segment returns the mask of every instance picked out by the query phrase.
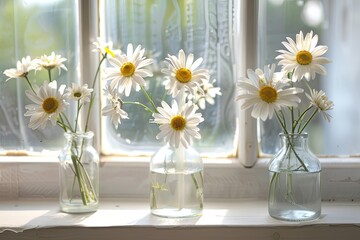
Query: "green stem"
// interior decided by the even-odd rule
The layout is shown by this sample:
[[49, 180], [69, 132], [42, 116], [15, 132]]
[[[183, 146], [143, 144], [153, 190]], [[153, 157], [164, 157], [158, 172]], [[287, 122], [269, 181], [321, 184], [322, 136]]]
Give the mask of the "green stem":
[[80, 100], [78, 100], [77, 103], [77, 112], [75, 122], [75, 132], [77, 132], [78, 122], [79, 115], [81, 107], [80, 102]]
[[[79, 164], [81, 167], [82, 171], [83, 171], [86, 178], [86, 180], [88, 183], [90, 187], [90, 190], [93, 196], [93, 198], [96, 202], [97, 199], [94, 187], [86, 170], [84, 166], [80, 160], [79, 160]], [[80, 159], [81, 159], [82, 155], [82, 152], [81, 155], [79, 159]]]
[[36, 96], [37, 94], [34, 89], [31, 83], [26, 75], [24, 77], [29, 85], [32, 91]]
[[300, 157], [295, 150], [292, 143], [290, 143], [290, 139], [288, 136], [288, 139], [290, 146], [294, 153], [294, 154], [299, 161], [302, 166], [307, 173], [309, 171], [305, 164], [303, 162]]
[[[97, 200], [96, 194], [93, 186], [85, 168], [81, 161], [82, 156], [83, 152], [84, 140], [83, 138], [80, 151], [80, 155], [77, 144], [74, 139], [71, 144], [71, 157], [73, 164], [74, 170], [72, 169], [74, 173], [74, 181], [76, 177], [77, 178], [79, 189], [83, 204], [86, 206], [86, 205], [93, 200]], [[74, 185], [72, 188], [71, 199], [73, 194], [74, 189]], [[87, 182], [89, 185], [90, 191], [87, 186]]]
[[77, 156], [73, 154], [71, 154], [71, 158], [73, 163], [77, 178], [79, 186], [79, 189], [83, 204], [86, 206], [87, 204], [86, 198], [83, 185], [81, 179], [80, 173], [77, 162], [78, 160], [77, 161]]
[[303, 132], [303, 131], [309, 123], [311, 120], [315, 115], [318, 111], [319, 110], [315, 109], [310, 117], [304, 125], [299, 132], [299, 134]]
[[57, 120], [57, 125], [62, 128], [63, 128], [64, 132], [66, 132], [67, 131], [66, 126], [61, 120]]
[[64, 113], [60, 113], [59, 115], [62, 122], [64, 123], [64, 121], [62, 117], [62, 115], [65, 119], [68, 125], [69, 130], [74, 133], [74, 131], [72, 127], [71, 128], [71, 124], [69, 120], [65, 114]]
[[168, 94], [167, 95], [167, 90], [165, 90], [162, 96], [161, 100], [164, 101], [166, 98]]
[[292, 122], [291, 127], [291, 133], [294, 133], [295, 128], [294, 125], [294, 118], [295, 120], [294, 113], [294, 108], [292, 107], [290, 108], [291, 116], [291, 124]]
[[[203, 194], [202, 190], [199, 185], [197, 180], [195, 174], [191, 174], [192, 179], [194, 183], [197, 193], [198, 191], [198, 196], [199, 204], [200, 208], [203, 208]], [[202, 175], [200, 171], [200, 176], [202, 180]]]
[[284, 130], [285, 134], [288, 134], [288, 132], [285, 125], [286, 123], [285, 122], [285, 118], [283, 123], [282, 119], [279, 117], [279, 116], [277, 112], [278, 111], [274, 111], [277, 118], [280, 124], [283, 129], [283, 132]]
[[156, 189], [152, 179], [152, 174], [151, 177], [151, 186], [152, 196], [152, 200], [151, 209], [153, 209], [157, 208], [156, 193]]
[[[59, 114], [57, 122], [58, 125], [63, 128], [65, 132], [67, 132], [67, 128], [68, 129], [73, 132], [71, 126], [72, 125], [66, 125], [63, 118], [62, 119], [62, 115], [64, 115], [66, 118], [66, 115], [65, 114]], [[68, 123], [69, 124], [70, 124], [68, 120], [67, 119]]]
[[[280, 173], [278, 172], [271, 172], [273, 173], [269, 184], [269, 197], [270, 202], [273, 202], [276, 194], [277, 183], [279, 179], [280, 175]], [[273, 192], [272, 196], [270, 193]], [[273, 186], [274, 183], [275, 185]], [[274, 182], [275, 180], [275, 183]]]
[[[276, 116], [280, 123], [282, 127], [284, 132], [285, 132], [287, 138], [290, 146], [294, 153], [294, 154], [299, 161], [302, 166], [303, 167], [305, 171], [309, 171], [308, 170], [306, 166], [298, 155], [292, 143], [291, 142], [288, 132], [284, 126], [284, 125], [281, 120], [276, 110], [275, 112]], [[300, 131], [299, 135], [301, 133]]]
[[75, 187], [76, 179], [77, 178], [76, 173], [74, 170], [72, 170], [74, 174], [74, 177], [72, 182], [71, 195], [70, 194], [69, 198], [70, 204], [73, 198], [73, 195]]
[[48, 69], [48, 74], [49, 82], [53, 81], [52, 80], [51, 75], [51, 69]]
[[147, 99], [148, 99], [149, 103], [151, 104], [154, 109], [154, 112], [158, 113], [157, 112], [157, 108], [152, 99], [148, 94], [144, 87], [145, 86], [140, 86], [142, 91]]
[[285, 129], [287, 129], [287, 127], [285, 117], [283, 111], [280, 110], [280, 112], [284, 126]]
[[291, 202], [294, 203], [295, 203], [295, 201], [293, 191], [292, 174], [289, 174], [289, 172], [287, 172], [286, 177], [286, 199]]
[[90, 117], [91, 110], [95, 96], [94, 98], [93, 94], [94, 96], [94, 90], [97, 78], [98, 78], [98, 73], [99, 75], [100, 68], [103, 62], [107, 57], [107, 53], [105, 54], [104, 54], [101, 60], [98, 65], [93, 81], [92, 88], [93, 90], [90, 97], [91, 100], [90, 101], [87, 115], [85, 127], [84, 131], [87, 132], [88, 128], [88, 125]]
[[[295, 129], [294, 124], [294, 118], [295, 120], [294, 113], [294, 107], [290, 107], [291, 117], [291, 133], [294, 133]], [[294, 81], [293, 83], [292, 78], [295, 70], [294, 68], [292, 72], [288, 74], [289, 79], [290, 77], [291, 83], [291, 87], [294, 87]]]
[[145, 110], [150, 112], [153, 113], [155, 112], [150, 109], [150, 108], [143, 104], [139, 102], [123, 102], [123, 104], [130, 104], [142, 106]]
[[312, 89], [310, 85], [307, 81], [304, 81], [310, 92], [312, 91]]
[[311, 106], [309, 107], [300, 115], [296, 121], [295, 128], [299, 125], [298, 129], [298, 133], [301, 126], [302, 120], [302, 119], [306, 114], [312, 107]]
[[90, 117], [90, 110], [91, 112], [90, 108], [91, 109], [94, 102], [94, 97], [92, 97], [89, 104], [88, 112], [86, 120], [85, 128], [84, 132], [87, 132], [89, 119]]

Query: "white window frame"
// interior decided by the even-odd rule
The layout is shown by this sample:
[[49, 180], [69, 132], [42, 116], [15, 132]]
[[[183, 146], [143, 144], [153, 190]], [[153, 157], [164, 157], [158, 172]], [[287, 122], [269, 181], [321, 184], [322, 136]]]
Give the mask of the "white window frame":
[[[237, 105], [237, 128], [239, 132], [237, 158], [214, 159], [208, 158], [204, 159], [205, 169], [205, 198], [247, 198], [266, 199], [268, 179], [267, 166], [269, 159], [265, 158], [258, 161], [258, 145], [256, 137], [256, 120], [251, 117], [249, 112], [240, 111]], [[0, 200], [7, 199], [36, 198], [40, 197], [47, 198], [56, 198], [58, 194], [58, 161], [57, 156], [0, 156]], [[149, 198], [149, 157], [137, 157], [101, 156], [100, 183], [100, 198]], [[360, 158], [321, 158], [322, 170], [321, 176], [323, 201], [344, 201], [360, 200], [360, 191], [357, 192], [360, 166]], [[235, 77], [244, 76], [246, 68], [256, 68], [256, 53], [257, 11], [258, 1], [249, 0], [235, 1], [237, 11], [241, 11], [237, 18], [241, 25], [235, 26], [239, 43], [234, 45], [242, 46], [236, 49], [237, 62], [247, 63], [239, 67]], [[91, 80], [95, 72], [98, 59], [96, 54], [91, 53], [92, 42], [98, 35], [98, 8], [99, 4], [98, 0], [86, 1], [79, 0], [81, 67], [82, 78]], [[90, 127], [95, 133], [95, 147], [100, 150], [100, 124], [101, 118], [100, 111], [92, 111]], [[100, 109], [100, 97], [98, 93], [93, 107]]]

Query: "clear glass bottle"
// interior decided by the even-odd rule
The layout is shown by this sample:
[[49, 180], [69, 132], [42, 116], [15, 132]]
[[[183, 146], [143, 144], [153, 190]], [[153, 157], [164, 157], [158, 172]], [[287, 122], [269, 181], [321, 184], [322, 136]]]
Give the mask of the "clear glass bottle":
[[273, 157], [269, 165], [269, 184], [268, 207], [269, 213], [271, 217], [281, 220], [292, 221], [300, 221], [313, 220], [319, 218], [321, 214], [321, 204], [320, 175], [321, 169], [320, 162], [316, 156], [308, 149], [308, 134], [280, 134], [281, 142], [282, 143], [280, 151]]
[[203, 164], [202, 159], [197, 151], [190, 147], [177, 149], [168, 146], [164, 146], [154, 154], [151, 160], [150, 165], [151, 191], [150, 195], [151, 209], [151, 213], [158, 216], [172, 218], [178, 218], [193, 217], [201, 215], [203, 207]]
[[85, 133], [64, 133], [66, 140], [66, 145], [59, 155], [60, 165], [60, 194], [59, 199], [60, 203], [60, 207], [63, 212], [73, 213], [92, 212], [97, 211], [99, 200], [99, 153], [92, 147], [92, 142], [94, 134], [90, 131]]

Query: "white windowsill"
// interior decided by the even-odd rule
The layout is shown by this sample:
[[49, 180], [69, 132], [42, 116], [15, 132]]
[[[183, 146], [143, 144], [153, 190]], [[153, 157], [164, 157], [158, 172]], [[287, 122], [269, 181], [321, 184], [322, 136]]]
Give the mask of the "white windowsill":
[[267, 212], [267, 202], [259, 200], [209, 200], [205, 202], [205, 208], [201, 217], [182, 219], [169, 219], [157, 217], [150, 214], [148, 200], [134, 199], [101, 200], [98, 212], [85, 214], [67, 214], [59, 211], [57, 200], [32, 199], [17, 201], [0, 201], [0, 239], [63, 239], [89, 240], [96, 239], [145, 239], [212, 239], [266, 239], [345, 239], [347, 235], [354, 239], [360, 239], [360, 202], [323, 202], [321, 219], [305, 222], [285, 222], [272, 219]]
[[[149, 193], [148, 158], [123, 158], [117, 159], [106, 157], [102, 159], [100, 174], [100, 190], [101, 202], [99, 211], [92, 214], [71, 215], [59, 212], [58, 204], [56, 198], [58, 194], [58, 157], [42, 158], [35, 157], [1, 157], [0, 170], [0, 232], [6, 229], [13, 229], [0, 234], [0, 239], [41, 239], [40, 237], [51, 239], [103, 240], [110, 239], [144, 239], [145, 235], [152, 239], [215, 239], [250, 239], [345, 239], [344, 236], [352, 236], [348, 239], [360, 239], [360, 193], [359, 189], [360, 175], [360, 162], [358, 158], [321, 159], [322, 167], [321, 179], [323, 204], [322, 217], [318, 220], [309, 222], [293, 223], [277, 221], [268, 216], [266, 200], [268, 179], [267, 168], [268, 159], [259, 160], [253, 168], [245, 168], [234, 159], [227, 159], [223, 162], [217, 160], [205, 159], [205, 209], [202, 217], [186, 219], [165, 219], [152, 216], [149, 211], [148, 197]], [[11, 231], [26, 231], [16, 234]]]

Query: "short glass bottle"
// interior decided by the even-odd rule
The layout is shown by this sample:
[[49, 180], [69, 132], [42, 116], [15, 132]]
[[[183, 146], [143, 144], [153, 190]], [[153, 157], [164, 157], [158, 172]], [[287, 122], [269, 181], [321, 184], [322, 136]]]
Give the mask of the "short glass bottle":
[[70, 133], [68, 132], [64, 134], [66, 141], [66, 145], [59, 155], [60, 165], [59, 173], [60, 177], [60, 195], [59, 197], [60, 207], [63, 212], [74, 213], [94, 212], [98, 209], [99, 197], [99, 155], [92, 145], [92, 142], [94, 134], [92, 132], [80, 133]]
[[176, 148], [168, 146], [164, 146], [152, 156], [150, 164], [151, 192], [150, 191], [151, 212], [153, 215], [170, 218], [178, 218], [193, 217], [201, 215], [203, 208], [203, 163], [199, 153], [193, 147], [183, 148]]
[[319, 159], [308, 149], [308, 136], [305, 132], [304, 134], [280, 134], [281, 142], [282, 143], [280, 151], [273, 157], [269, 165], [269, 184], [268, 209], [270, 216], [276, 219], [288, 221], [302, 221], [313, 220], [319, 218], [321, 214], [321, 201], [320, 178], [321, 167]]

